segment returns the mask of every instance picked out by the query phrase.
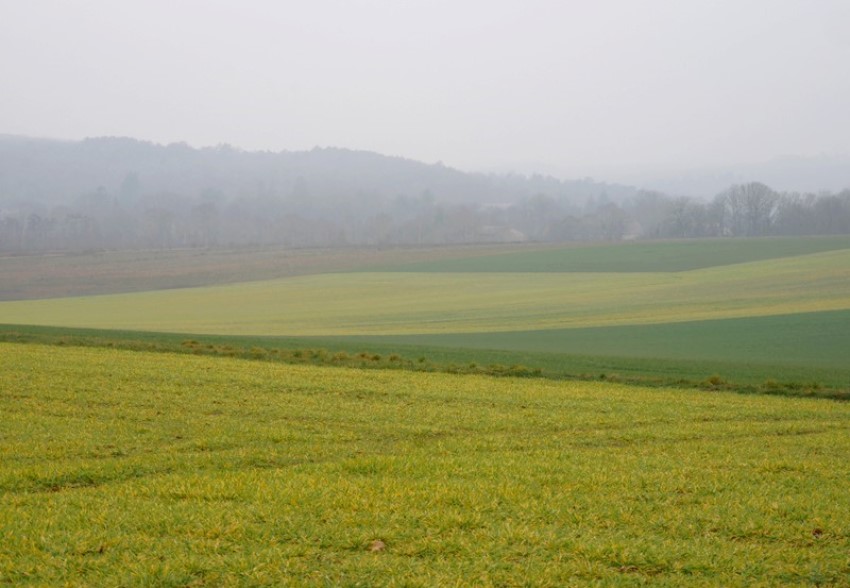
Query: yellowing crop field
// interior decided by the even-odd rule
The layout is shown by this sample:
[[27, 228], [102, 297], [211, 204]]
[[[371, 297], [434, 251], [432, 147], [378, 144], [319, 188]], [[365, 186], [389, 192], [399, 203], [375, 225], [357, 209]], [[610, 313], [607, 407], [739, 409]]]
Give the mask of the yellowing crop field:
[[0, 584], [85, 586], [390, 585], [595, 585], [738, 586], [796, 584], [848, 586], [850, 542], [850, 405], [828, 401], [643, 388], [599, 383], [296, 366], [228, 359], [86, 348], [0, 344]]
[[850, 249], [709, 268], [683, 272], [605, 273], [409, 273], [389, 272], [325, 274], [229, 285], [102, 296], [26, 301], [0, 302], [0, 323], [180, 332], [259, 335], [346, 335], [505, 331], [635, 324], [646, 324], [850, 309]]

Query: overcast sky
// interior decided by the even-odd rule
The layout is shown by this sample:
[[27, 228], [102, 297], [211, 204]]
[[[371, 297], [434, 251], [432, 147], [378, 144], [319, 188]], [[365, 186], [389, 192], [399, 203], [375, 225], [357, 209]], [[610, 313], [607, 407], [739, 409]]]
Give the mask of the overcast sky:
[[758, 161], [781, 155], [848, 154], [850, 144], [850, 0], [406, 0], [184, 0], [0, 0], [0, 133], [72, 139], [94, 136], [129, 136], [162, 143], [185, 141], [196, 147], [226, 143], [246, 149], [295, 150], [329, 146], [365, 149], [468, 169], [542, 168], [580, 176], [628, 166], [693, 166]]

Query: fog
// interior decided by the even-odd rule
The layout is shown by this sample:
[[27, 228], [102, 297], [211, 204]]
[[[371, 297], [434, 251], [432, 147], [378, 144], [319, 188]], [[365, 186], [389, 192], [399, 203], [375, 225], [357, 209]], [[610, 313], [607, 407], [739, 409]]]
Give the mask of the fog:
[[0, 253], [112, 249], [278, 245], [296, 247], [422, 245], [453, 243], [820, 234], [850, 233], [850, 36], [850, 3], [845, 0], [671, 0], [529, 1], [433, 0], [201, 1], [0, 1]]
[[611, 181], [656, 180], [687, 170], [756, 164], [781, 156], [846, 158], [850, 133], [850, 37], [846, 34], [850, 5], [846, 0], [654, 0], [548, 1], [418, 0], [216, 1], [204, 0], [125, 2], [90, 0], [83, 2], [1, 0], [0, 5], [0, 133], [75, 140], [99, 136], [127, 136], [164, 144], [185, 141], [197, 147], [228, 143], [247, 150], [308, 150], [316, 146], [361, 149], [474, 171], [546, 172], [564, 178], [594, 177]]
[[0, 255], [38, 252], [269, 246], [300, 247], [371, 247], [520, 242], [615, 241], [646, 238], [745, 237], [776, 235], [820, 235], [850, 233], [850, 188], [838, 193], [779, 192], [760, 182], [735, 184], [704, 201], [589, 180], [560, 180], [549, 176], [469, 173], [445, 166], [367, 152], [332, 148], [273, 152], [244, 151], [227, 146], [197, 149], [182, 143], [162, 145], [125, 138], [99, 138], [75, 142], [0, 136]]

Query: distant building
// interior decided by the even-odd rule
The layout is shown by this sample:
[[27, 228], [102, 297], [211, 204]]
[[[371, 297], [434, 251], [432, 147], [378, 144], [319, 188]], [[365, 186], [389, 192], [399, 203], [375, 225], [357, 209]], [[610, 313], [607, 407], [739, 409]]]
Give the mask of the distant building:
[[528, 241], [527, 235], [514, 228], [506, 226], [501, 226], [489, 225], [479, 227], [476, 231], [476, 240], [486, 242], [511, 243], [518, 243]]

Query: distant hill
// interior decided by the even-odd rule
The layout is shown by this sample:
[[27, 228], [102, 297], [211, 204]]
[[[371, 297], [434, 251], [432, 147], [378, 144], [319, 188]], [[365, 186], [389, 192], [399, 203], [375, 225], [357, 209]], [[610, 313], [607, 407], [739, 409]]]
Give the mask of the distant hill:
[[[590, 180], [563, 180], [543, 175], [467, 173], [438, 163], [431, 164], [369, 152], [335, 148], [316, 148], [310, 151], [248, 152], [226, 145], [197, 149], [183, 143], [164, 145], [116, 137], [62, 141], [0, 135], [0, 252], [69, 251], [112, 249], [263, 246], [311, 247], [415, 245], [536, 241], [614, 241], [626, 238], [668, 238], [850, 233], [850, 192], [815, 196], [776, 192], [767, 185], [750, 180], [759, 174], [718, 177], [710, 203], [677, 198], [681, 192], [672, 184], [667, 194]], [[830, 173], [824, 172], [823, 181], [838, 181], [844, 169], [839, 165]], [[783, 166], [767, 166], [761, 174], [776, 178]], [[795, 177], [792, 164], [787, 164], [788, 177]]]
[[[635, 188], [586, 180], [564, 181], [549, 176], [467, 173], [443, 165], [338, 148], [320, 148], [299, 152], [247, 152], [227, 145], [196, 149], [184, 143], [162, 145], [126, 138], [104, 137], [75, 142], [26, 138], [0, 135], [0, 251], [198, 247], [255, 245], [316, 246], [498, 242], [546, 239], [554, 220], [630, 199], [638, 192]], [[599, 235], [611, 233], [611, 228], [598, 228]]]
[[364, 151], [334, 148], [316, 148], [310, 151], [248, 152], [227, 145], [196, 149], [184, 143], [161, 145], [128, 138], [105, 137], [73, 142], [0, 135], [0, 204], [4, 206], [50, 206], [72, 202], [83, 195], [100, 191], [123, 200], [159, 197], [167, 193], [191, 200], [214, 193], [218, 199], [260, 198], [286, 200], [310, 210], [330, 206], [334, 209], [397, 199], [423, 199], [444, 204], [510, 204], [541, 193], [563, 204], [582, 206], [590, 199], [621, 201], [634, 195], [635, 188], [585, 180], [562, 181], [549, 176], [466, 173], [437, 163], [431, 164]]

